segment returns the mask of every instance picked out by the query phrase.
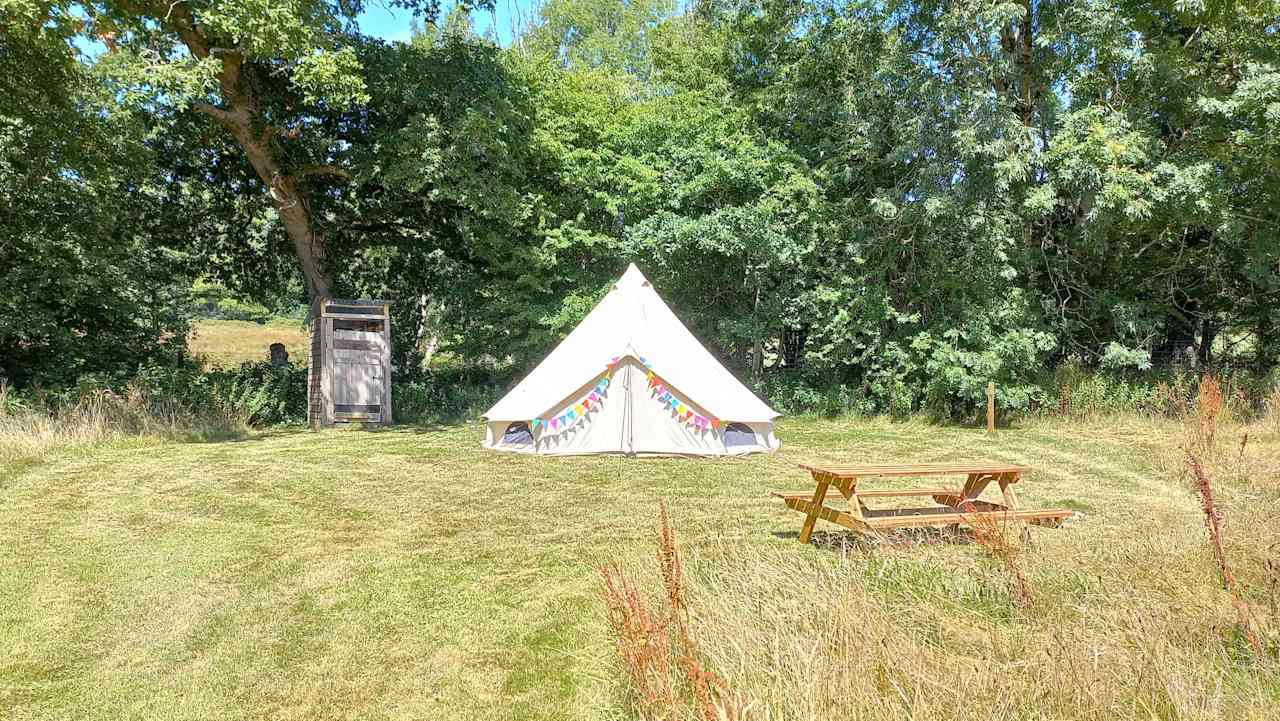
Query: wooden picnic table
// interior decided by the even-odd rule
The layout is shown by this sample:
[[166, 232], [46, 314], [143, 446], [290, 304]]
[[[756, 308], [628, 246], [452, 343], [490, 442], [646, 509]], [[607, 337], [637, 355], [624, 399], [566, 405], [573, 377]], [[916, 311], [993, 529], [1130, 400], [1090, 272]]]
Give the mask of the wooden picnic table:
[[[1074, 512], [1068, 509], [1019, 510], [1013, 487], [1031, 467], [1011, 464], [984, 463], [847, 465], [818, 463], [806, 463], [799, 466], [809, 471], [816, 483], [815, 491], [782, 492], [774, 491], [771, 495], [781, 498], [788, 507], [807, 514], [798, 539], [802, 543], [807, 543], [818, 518], [864, 533], [906, 527], [970, 524], [978, 517], [994, 517], [1056, 528]], [[866, 489], [858, 487], [863, 479], [890, 477], [948, 477], [965, 476], [963, 484], [904, 489]], [[939, 505], [920, 508], [872, 509], [864, 503], [867, 498], [930, 496]], [[828, 491], [834, 486], [848, 502], [847, 512], [825, 505]], [[1004, 503], [981, 501], [979, 497], [992, 481], [998, 483]]]

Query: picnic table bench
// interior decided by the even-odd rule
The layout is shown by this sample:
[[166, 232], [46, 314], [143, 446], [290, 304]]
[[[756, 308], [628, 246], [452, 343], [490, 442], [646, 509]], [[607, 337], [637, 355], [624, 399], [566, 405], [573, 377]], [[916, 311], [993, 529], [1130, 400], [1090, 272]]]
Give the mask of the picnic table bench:
[[[993, 463], [916, 464], [894, 465], [851, 465], [807, 463], [799, 466], [809, 471], [816, 483], [816, 490], [791, 492], [773, 491], [771, 495], [782, 499], [787, 507], [807, 514], [798, 539], [807, 544], [818, 517], [861, 533], [906, 527], [970, 524], [978, 517], [992, 517], [1057, 528], [1073, 511], [1065, 509], [1019, 510], [1013, 488], [1023, 473], [1031, 470], [1028, 466]], [[964, 476], [966, 480], [960, 487], [940, 484], [934, 487], [901, 489], [859, 489], [859, 481], [868, 478], [899, 477], [947, 477]], [[931, 497], [939, 505], [919, 508], [871, 509], [863, 502], [867, 499], [916, 496]], [[828, 492], [833, 486], [848, 501], [848, 511], [824, 505]], [[980, 500], [979, 497], [993, 480], [1002, 492], [1003, 504]]]

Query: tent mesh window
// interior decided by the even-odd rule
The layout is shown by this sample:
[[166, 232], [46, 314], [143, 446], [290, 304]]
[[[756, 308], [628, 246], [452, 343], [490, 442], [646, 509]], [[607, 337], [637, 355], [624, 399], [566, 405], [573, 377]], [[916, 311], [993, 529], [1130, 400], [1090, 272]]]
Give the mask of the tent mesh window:
[[525, 422], [512, 422], [507, 428], [503, 437], [503, 443], [516, 445], [527, 444], [531, 444], [534, 442], [529, 425]]
[[758, 444], [755, 434], [749, 426], [741, 423], [729, 423], [725, 429], [724, 442], [726, 447], [741, 446], [753, 446]]

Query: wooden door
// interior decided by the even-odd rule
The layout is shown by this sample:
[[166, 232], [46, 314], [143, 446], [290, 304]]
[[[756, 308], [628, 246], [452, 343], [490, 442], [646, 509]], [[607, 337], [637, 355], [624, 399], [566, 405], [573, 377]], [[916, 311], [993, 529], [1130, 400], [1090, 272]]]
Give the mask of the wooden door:
[[387, 381], [384, 363], [385, 353], [382, 320], [363, 320], [335, 318], [332, 323], [334, 421], [358, 421], [381, 422], [383, 415], [383, 398]]

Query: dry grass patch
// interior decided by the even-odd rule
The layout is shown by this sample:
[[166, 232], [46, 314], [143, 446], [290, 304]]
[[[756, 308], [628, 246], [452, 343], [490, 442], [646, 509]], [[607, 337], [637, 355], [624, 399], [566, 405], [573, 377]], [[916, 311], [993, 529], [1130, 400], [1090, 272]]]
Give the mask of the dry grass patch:
[[292, 363], [306, 365], [309, 340], [308, 332], [301, 323], [294, 321], [279, 321], [263, 324], [247, 321], [217, 320], [204, 320], [196, 322], [188, 342], [190, 350], [194, 356], [202, 358], [207, 366], [235, 367], [245, 362], [254, 362], [270, 360], [269, 346], [277, 342], [284, 343]]
[[40, 461], [81, 448], [130, 438], [169, 439], [200, 437], [227, 437], [241, 434], [246, 430], [242, 421], [229, 414], [214, 414], [197, 418], [186, 408], [172, 399], [154, 398], [142, 386], [131, 385], [119, 394], [104, 389], [84, 395], [64, 408], [32, 408], [10, 400], [11, 389], [0, 379], [0, 481]]

